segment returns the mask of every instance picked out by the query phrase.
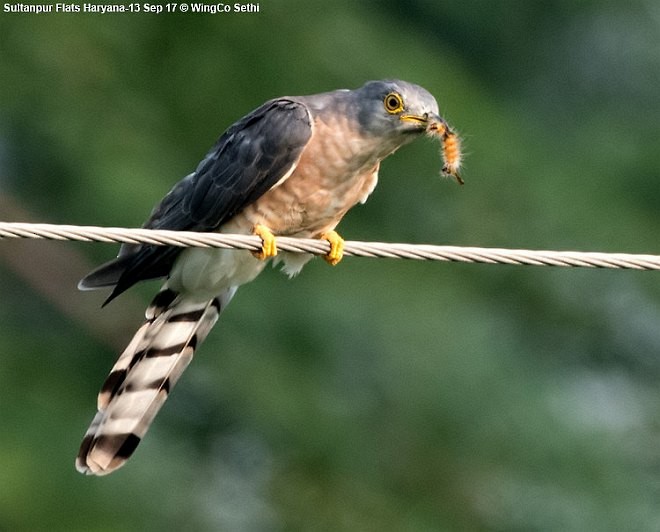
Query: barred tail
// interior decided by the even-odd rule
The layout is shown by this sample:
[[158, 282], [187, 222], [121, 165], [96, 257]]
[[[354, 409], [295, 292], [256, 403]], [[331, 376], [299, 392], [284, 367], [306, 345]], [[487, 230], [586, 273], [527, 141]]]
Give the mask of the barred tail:
[[197, 346], [203, 341], [223, 310], [232, 298], [236, 289], [232, 287], [216, 298], [206, 301], [190, 300], [165, 287], [155, 298], [146, 311], [146, 320], [115, 364], [105, 382], [98, 396], [98, 411], [84, 437], [76, 461], [76, 467], [82, 474], [105, 475], [122, 466], [133, 453], [168, 396], [170, 391], [190, 362]]

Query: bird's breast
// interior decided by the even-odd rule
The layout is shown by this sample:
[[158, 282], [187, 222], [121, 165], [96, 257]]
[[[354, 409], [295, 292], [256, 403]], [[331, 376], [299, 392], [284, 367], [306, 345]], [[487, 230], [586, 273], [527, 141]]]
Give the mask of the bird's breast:
[[260, 222], [270, 228], [275, 234], [314, 237], [334, 228], [349, 209], [359, 202], [364, 202], [375, 187], [379, 162], [383, 155], [377, 141], [351, 132], [355, 129], [345, 118], [322, 120], [317, 118], [314, 124], [314, 132], [303, 152], [295, 170], [288, 178], [267, 192], [254, 203], [246, 208], [230, 225], [237, 221], [246, 228]]

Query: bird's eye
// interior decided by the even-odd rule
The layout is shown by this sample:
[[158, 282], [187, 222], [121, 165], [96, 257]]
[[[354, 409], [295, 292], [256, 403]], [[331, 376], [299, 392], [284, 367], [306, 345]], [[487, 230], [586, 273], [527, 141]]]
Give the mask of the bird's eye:
[[401, 96], [397, 93], [393, 92], [386, 95], [383, 102], [385, 108], [387, 112], [393, 114], [399, 113], [404, 110], [403, 100]]

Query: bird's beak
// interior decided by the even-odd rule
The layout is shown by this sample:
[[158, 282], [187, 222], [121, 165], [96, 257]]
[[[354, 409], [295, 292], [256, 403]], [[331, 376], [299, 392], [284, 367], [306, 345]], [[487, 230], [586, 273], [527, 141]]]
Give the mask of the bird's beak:
[[404, 114], [400, 116], [401, 120], [419, 125], [419, 127], [424, 129], [431, 134], [438, 134], [441, 136], [445, 134], [445, 132], [449, 131], [449, 127], [445, 120], [438, 115], [426, 113], [422, 115]]

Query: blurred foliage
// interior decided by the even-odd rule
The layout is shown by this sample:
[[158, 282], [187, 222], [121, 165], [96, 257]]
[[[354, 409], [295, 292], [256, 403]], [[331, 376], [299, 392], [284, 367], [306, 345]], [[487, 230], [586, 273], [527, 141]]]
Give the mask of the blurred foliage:
[[[8, 269], [0, 269], [0, 530], [53, 530], [657, 530], [660, 526], [660, 291], [657, 273], [588, 271], [347, 259], [335, 270], [316, 260], [293, 282], [270, 270], [240, 293], [199, 353], [136, 455], [124, 469], [105, 479], [85, 478], [74, 471], [73, 456], [94, 409], [96, 392], [117, 355], [80, 325], [63, 316]], [[420, 140], [383, 163], [380, 185], [368, 203], [348, 214], [340, 229], [350, 239], [658, 253], [660, 189], [660, 7], [655, 2], [426, 0], [308, 2], [263, 0], [259, 15], [0, 15], [0, 191], [18, 199], [40, 222], [138, 226], [171, 185], [190, 171], [225, 127], [270, 97], [360, 86], [367, 79], [396, 77], [421, 84], [437, 96], [442, 112], [466, 139], [465, 188], [439, 178], [438, 145]], [[132, 313], [138, 326], [142, 309], [120, 301], [97, 313], [100, 320], [114, 320]], [[95, 263], [112, 257], [114, 246], [61, 244], [77, 248]], [[72, 285], [69, 305], [102, 294], [78, 294]], [[137, 290], [143, 305], [157, 287], [152, 284]]]

